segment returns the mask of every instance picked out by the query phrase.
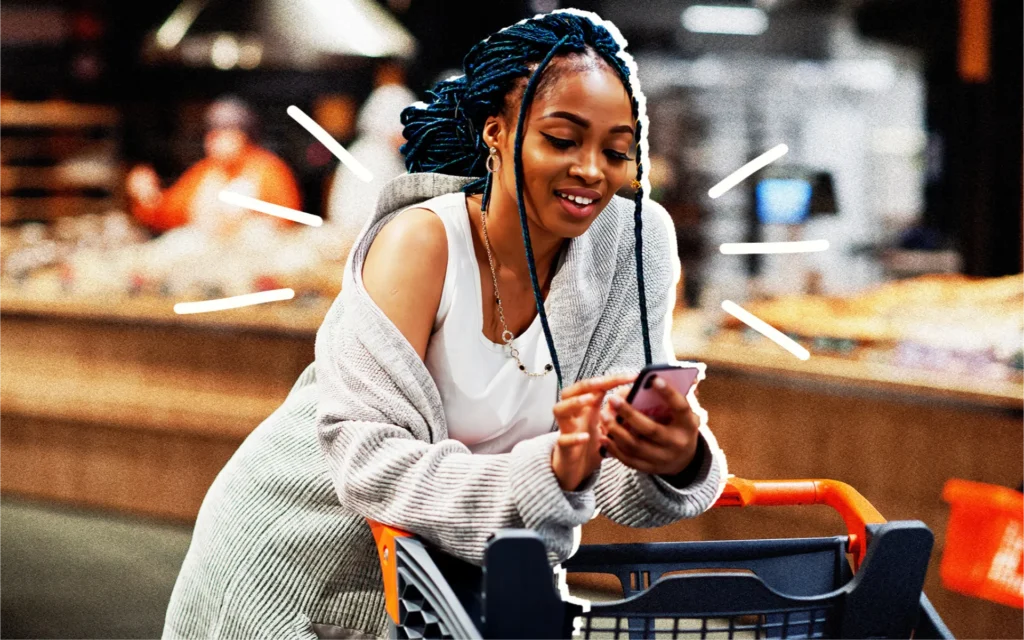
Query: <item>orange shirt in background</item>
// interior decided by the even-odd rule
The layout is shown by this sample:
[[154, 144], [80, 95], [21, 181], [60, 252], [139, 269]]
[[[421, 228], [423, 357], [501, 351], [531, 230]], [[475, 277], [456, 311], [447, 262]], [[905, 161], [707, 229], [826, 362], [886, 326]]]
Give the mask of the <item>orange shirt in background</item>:
[[[206, 211], [216, 211], [219, 206], [215, 196], [223, 188], [229, 188], [233, 185], [248, 185], [246, 195], [292, 209], [299, 209], [301, 205], [301, 196], [293, 173], [282, 159], [266, 149], [250, 144], [242, 154], [242, 158], [236, 167], [229, 168], [210, 158], [205, 158], [188, 169], [175, 184], [166, 190], [156, 207], [148, 207], [140, 203], [134, 203], [132, 213], [139, 221], [155, 231], [162, 232], [188, 224]], [[281, 220], [283, 225], [290, 226], [290, 221]], [[252, 215], [266, 215], [259, 212]]]

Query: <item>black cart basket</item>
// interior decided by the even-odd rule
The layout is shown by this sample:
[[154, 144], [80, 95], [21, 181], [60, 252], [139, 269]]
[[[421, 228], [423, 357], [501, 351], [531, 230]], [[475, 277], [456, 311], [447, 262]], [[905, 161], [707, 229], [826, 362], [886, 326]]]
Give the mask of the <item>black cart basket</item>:
[[922, 591], [933, 542], [932, 532], [920, 521], [887, 521], [851, 486], [831, 480], [753, 481], [731, 478], [716, 507], [827, 504], [843, 515], [848, 535], [816, 538], [597, 545], [584, 545], [563, 565], [564, 571], [609, 574], [621, 582], [623, 598], [612, 601], [592, 602], [560, 595], [540, 537], [530, 530], [502, 530], [488, 544], [483, 568], [472, 566], [446, 555], [402, 531], [371, 522], [383, 569], [386, 599], [394, 637], [403, 638], [939, 638], [953, 638]]

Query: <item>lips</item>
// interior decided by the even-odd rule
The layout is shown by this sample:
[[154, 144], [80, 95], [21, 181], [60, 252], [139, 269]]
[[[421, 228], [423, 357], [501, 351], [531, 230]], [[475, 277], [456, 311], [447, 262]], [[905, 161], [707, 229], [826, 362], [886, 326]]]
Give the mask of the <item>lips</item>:
[[[600, 194], [592, 190], [578, 189], [566, 189], [564, 190], [556, 190], [554, 194], [559, 203], [566, 212], [571, 216], [577, 218], [589, 218], [595, 211], [600, 201]], [[584, 192], [587, 195], [579, 195]]]
[[555, 189], [555, 194], [576, 201], [578, 204], [585, 205], [590, 203], [586, 201], [593, 201], [600, 200], [602, 196], [601, 193], [595, 190], [578, 187], [568, 187], [564, 188]]

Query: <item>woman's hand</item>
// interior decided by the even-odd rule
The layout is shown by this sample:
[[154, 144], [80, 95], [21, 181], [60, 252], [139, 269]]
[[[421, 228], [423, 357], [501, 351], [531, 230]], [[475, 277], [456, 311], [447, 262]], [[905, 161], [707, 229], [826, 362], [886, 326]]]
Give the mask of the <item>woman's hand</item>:
[[601, 429], [604, 434], [600, 443], [608, 452], [628, 466], [642, 472], [654, 475], [675, 475], [683, 471], [693, 459], [696, 452], [700, 419], [692, 410], [685, 396], [668, 385], [659, 377], [655, 377], [651, 387], [664, 398], [669, 411], [664, 417], [654, 418], [646, 416], [625, 402], [626, 391], [609, 397], [608, 409], [602, 412]]
[[636, 378], [632, 373], [582, 380], [563, 390], [561, 399], [552, 409], [561, 434], [552, 453], [551, 464], [562, 490], [574, 491], [601, 465], [600, 444], [601, 435], [599, 429], [601, 404], [606, 392], [619, 386], [631, 383]]

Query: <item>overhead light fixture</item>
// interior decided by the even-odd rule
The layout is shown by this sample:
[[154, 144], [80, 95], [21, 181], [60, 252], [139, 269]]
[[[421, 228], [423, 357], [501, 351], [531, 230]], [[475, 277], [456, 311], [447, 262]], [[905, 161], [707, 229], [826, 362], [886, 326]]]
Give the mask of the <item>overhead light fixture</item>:
[[383, 7], [372, 0], [268, 0], [272, 10], [271, 21], [288, 42], [304, 42], [319, 53], [341, 55], [354, 55], [370, 57], [397, 57], [411, 59], [416, 50], [416, 42], [398, 21]]
[[219, 34], [213, 41], [210, 54], [212, 65], [218, 69], [225, 70], [231, 69], [238, 64], [240, 52], [237, 39], [232, 34]]
[[764, 33], [768, 27], [768, 16], [762, 9], [749, 7], [706, 5], [692, 5], [684, 10], [681, 15], [682, 26], [690, 32], [755, 36]]
[[348, 57], [363, 57], [412, 59], [418, 47], [415, 39], [389, 11], [375, 0], [177, 0], [178, 5], [155, 32], [148, 34], [141, 52], [147, 63], [183, 63], [188, 66], [210, 66], [221, 70], [267, 68], [306, 70], [336, 68], [340, 59]]
[[263, 46], [259, 41], [241, 42], [239, 49], [238, 66], [243, 69], [248, 70], [254, 69], [260, 65], [263, 55]]

